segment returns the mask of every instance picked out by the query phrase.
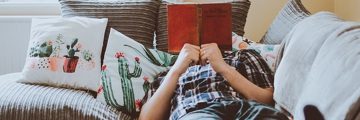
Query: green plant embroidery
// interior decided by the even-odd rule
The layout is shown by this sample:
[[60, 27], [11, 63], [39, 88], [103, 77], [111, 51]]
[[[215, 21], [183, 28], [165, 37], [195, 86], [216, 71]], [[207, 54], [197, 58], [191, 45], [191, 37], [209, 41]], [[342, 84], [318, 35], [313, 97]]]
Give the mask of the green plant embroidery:
[[153, 89], [153, 84], [149, 82], [148, 77], [144, 76], [143, 81], [144, 79], [143, 88], [145, 94], [143, 98], [142, 97], [141, 102], [137, 102], [138, 109], [137, 107], [137, 109], [141, 110], [142, 105], [145, 104], [148, 99], [148, 93], [150, 89]]
[[[164, 52], [152, 49], [148, 49], [144, 47], [142, 47], [144, 52], [145, 52], [145, 55], [141, 52], [135, 48], [129, 45], [123, 45], [131, 48], [133, 49], [133, 50], [137, 52], [144, 57], [150, 62], [155, 65], [162, 67], [166, 67], [170, 66], [174, 64], [177, 58], [177, 56], [176, 55], [172, 55]], [[152, 51], [155, 51], [160, 59], [161, 60], [155, 59], [157, 58], [153, 55]]]
[[[73, 58], [74, 57], [76, 52], [79, 52], [82, 46], [80, 45], [82, 44], [80, 44], [76, 45], [77, 43], [78, 42], [78, 38], [74, 38], [76, 39], [73, 39], [71, 45], [68, 45], [66, 46], [68, 51], [68, 56], [66, 57]], [[75, 44], [76, 46], [76, 51], [75, 48], [74, 50]]]
[[71, 44], [66, 46], [68, 51], [68, 55], [64, 55], [64, 57], [66, 57], [63, 67], [63, 71], [67, 73], [74, 73], [76, 71], [76, 67], [79, 60], [79, 57], [74, 55], [76, 52], [80, 52], [81, 48], [82, 50], [82, 46], [81, 44], [77, 44], [78, 42], [78, 38], [74, 38], [71, 43]]
[[[50, 57], [51, 53], [52, 55], [53, 50], [52, 46], [52, 42], [50, 40], [48, 41], [47, 41], [41, 44], [42, 45], [37, 45], [34, 47], [30, 48], [30, 51], [29, 56], [32, 57], [38, 57], [42, 58], [43, 57]], [[36, 44], [38, 44], [37, 42]]]
[[54, 47], [53, 51], [54, 51], [52, 55], [52, 57], [59, 57], [60, 56], [60, 52], [64, 49], [61, 49], [61, 45], [65, 44], [66, 43], [62, 41], [63, 35], [61, 34], [59, 34], [56, 39], [56, 41], [55, 41], [57, 45]]
[[104, 95], [106, 103], [115, 107], [120, 110], [122, 110], [129, 113], [134, 113], [135, 111], [136, 113], [134, 92], [132, 83], [131, 78], [136, 78], [140, 77], [142, 70], [140, 66], [139, 58], [137, 56], [135, 59], [135, 65], [134, 72], [130, 73], [127, 59], [124, 57], [123, 53], [116, 53], [115, 57], [118, 58], [118, 66], [120, 78], [123, 94], [124, 106], [119, 105], [116, 100], [113, 94], [111, 82], [111, 79], [107, 77], [105, 72], [103, 72], [102, 80], [103, 86]]
[[[120, 105], [119, 105], [115, 98], [112, 88], [111, 78], [107, 76], [107, 73], [105, 72], [106, 66], [105, 64], [102, 68], [102, 74], [101, 78], [102, 84], [101, 90], [103, 90], [105, 101], [107, 104], [113, 106], [119, 110], [120, 110], [124, 107]], [[99, 91], [100, 93], [100, 90]]]
[[81, 52], [83, 56], [83, 59], [89, 62], [91, 62], [93, 57], [93, 54], [89, 51], [91, 50], [84, 50]]

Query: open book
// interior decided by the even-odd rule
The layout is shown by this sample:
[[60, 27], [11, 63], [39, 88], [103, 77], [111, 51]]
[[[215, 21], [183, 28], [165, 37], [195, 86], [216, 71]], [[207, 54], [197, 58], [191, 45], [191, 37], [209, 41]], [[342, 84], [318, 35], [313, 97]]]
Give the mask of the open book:
[[217, 43], [221, 51], [231, 51], [231, 47], [232, 45], [231, 41], [232, 25], [232, 18], [231, 3], [210, 3], [208, 4], [176, 4], [167, 6], [168, 14], [168, 52], [173, 53], [179, 53], [184, 44], [187, 43], [195, 45], [199, 45], [207, 43]]

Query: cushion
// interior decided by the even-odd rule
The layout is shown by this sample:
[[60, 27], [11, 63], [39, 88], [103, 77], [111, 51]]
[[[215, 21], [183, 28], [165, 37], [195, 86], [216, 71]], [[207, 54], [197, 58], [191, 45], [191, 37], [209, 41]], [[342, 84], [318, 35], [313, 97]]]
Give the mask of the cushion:
[[[177, 4], [177, 3], [165, 1], [162, 1], [159, 8], [157, 25], [156, 34], [156, 45], [155, 45], [158, 50], [164, 51], [168, 51], [168, 40], [167, 21], [167, 5], [170, 4]], [[227, 2], [231, 2], [232, 6], [232, 31], [239, 35], [244, 35], [244, 28], [246, 21], [247, 16], [249, 8], [250, 8], [250, 1], [248, 0], [232, 0]]]
[[139, 43], [119, 32], [114, 29], [111, 29], [109, 40], [109, 46], [107, 47], [104, 59], [104, 63], [102, 69], [102, 73], [100, 81], [101, 85], [99, 88], [97, 99], [106, 104], [110, 105], [128, 115], [136, 117], [139, 113], [142, 105], [146, 102], [149, 97], [147, 93], [151, 89], [153, 89], [153, 84], [155, 79], [160, 73], [168, 71], [170, 67], [175, 61], [177, 57], [167, 53], [152, 49], [148, 49], [143, 45]]
[[273, 45], [267, 44], [257, 43], [253, 41], [238, 35], [236, 33], [232, 33], [232, 47], [233, 51], [236, 51], [244, 49], [253, 49], [261, 55], [264, 59], [269, 67], [272, 71], [273, 73], [275, 70], [275, 62], [277, 59], [278, 53], [280, 49], [280, 45]]
[[158, 7], [158, 4], [157, 0], [121, 0], [117, 1], [111, 0], [59, 0], [61, 5], [61, 13], [63, 17], [84, 16], [94, 18], [108, 18], [109, 21], [106, 30], [105, 34], [104, 45], [102, 53], [102, 59], [104, 54], [107, 44], [110, 28], [113, 28], [121, 32], [127, 36], [141, 43], [149, 48], [153, 48], [154, 33], [156, 26], [156, 19]]
[[123, 114], [115, 109], [96, 100], [92, 94], [97, 92], [70, 89], [62, 88], [57, 88], [49, 86], [33, 85], [19, 83], [15, 82], [20, 79], [21, 73], [13, 73], [0, 76], [0, 118], [3, 120], [105, 120], [115, 120], [124, 119]]
[[100, 75], [101, 66], [100, 61], [100, 56], [105, 28], [107, 23], [107, 19], [98, 19], [78, 17], [71, 18], [62, 18], [40, 19], [32, 19], [30, 40], [25, 65], [22, 71], [23, 77], [18, 82], [40, 84], [70, 88], [82, 89], [96, 91], [98, 86], [98, 79]]
[[289, 0], [284, 6], [273, 21], [270, 27], [260, 41], [261, 43], [268, 44], [280, 44], [286, 36], [297, 23], [310, 15], [310, 13], [303, 5], [301, 1], [302, 0]]

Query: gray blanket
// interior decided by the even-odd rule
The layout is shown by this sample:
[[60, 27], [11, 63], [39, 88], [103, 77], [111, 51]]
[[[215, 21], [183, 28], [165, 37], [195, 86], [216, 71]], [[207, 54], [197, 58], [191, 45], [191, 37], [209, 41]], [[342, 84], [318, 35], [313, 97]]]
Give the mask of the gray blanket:
[[316, 106], [326, 119], [333, 119], [337, 120], [344, 119], [350, 108], [359, 98], [360, 94], [360, 84], [359, 80], [360, 76], [360, 23], [346, 22], [330, 12], [320, 12], [309, 17], [298, 23], [287, 36], [283, 42], [284, 46], [283, 57], [279, 65], [275, 74], [275, 88], [274, 97], [275, 101], [292, 114], [293, 114], [295, 119], [305, 119], [303, 110], [306, 105], [312, 105]]

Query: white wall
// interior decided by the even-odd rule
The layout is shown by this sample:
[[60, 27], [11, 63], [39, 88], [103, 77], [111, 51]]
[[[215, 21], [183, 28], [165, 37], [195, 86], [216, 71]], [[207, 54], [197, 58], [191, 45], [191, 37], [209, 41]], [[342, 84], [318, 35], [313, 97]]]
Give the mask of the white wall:
[[259, 41], [263, 35], [267, 30], [272, 21], [276, 16], [283, 6], [287, 1], [288, 0], [251, 0], [251, 6], [248, 15], [247, 21], [245, 27], [245, 37], [254, 41]]
[[[288, 0], [250, 0], [252, 4], [251, 5], [247, 21], [245, 28], [245, 37], [255, 41], [259, 41], [267, 30], [269, 26], [272, 22], [273, 20], [281, 9]], [[333, 12], [333, 8], [334, 4], [333, 0], [302, 0], [302, 1], [304, 5], [311, 13], [315, 13], [321, 11], [328, 11]]]
[[359, 22], [360, 24], [360, 0], [334, 0], [334, 9], [335, 13], [346, 20], [357, 22]]
[[39, 2], [23, 3], [17, 3], [11, 2], [13, 3], [0, 3], [0, 16], [51, 16], [60, 15], [60, 4], [56, 2], [47, 2], [43, 3]]

